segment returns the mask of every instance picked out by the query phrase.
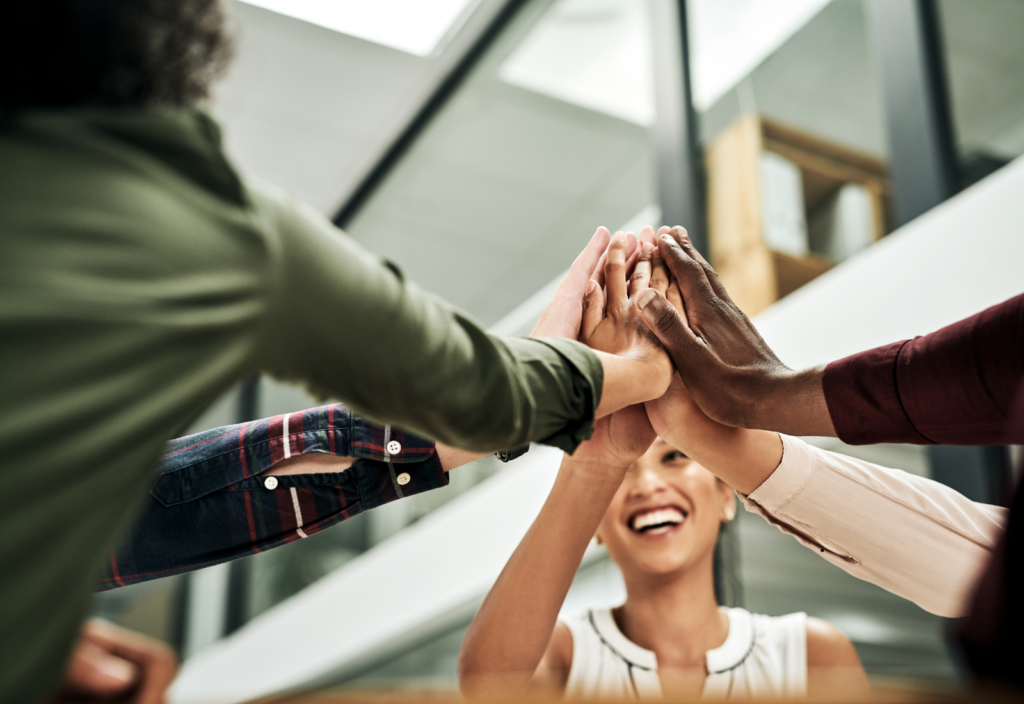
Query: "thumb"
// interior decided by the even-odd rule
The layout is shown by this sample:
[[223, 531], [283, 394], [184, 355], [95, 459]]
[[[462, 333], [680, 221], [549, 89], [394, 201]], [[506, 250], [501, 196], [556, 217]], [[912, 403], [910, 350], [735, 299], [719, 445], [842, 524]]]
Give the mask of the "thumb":
[[588, 341], [604, 317], [604, 297], [602, 288], [592, 278], [586, 290], [583, 305], [583, 310], [580, 340]]
[[641, 310], [641, 316], [647, 326], [659, 339], [671, 356], [677, 367], [698, 342], [697, 337], [690, 328], [687, 321], [671, 303], [661, 293], [654, 289], [646, 289], [638, 299], [637, 303]]

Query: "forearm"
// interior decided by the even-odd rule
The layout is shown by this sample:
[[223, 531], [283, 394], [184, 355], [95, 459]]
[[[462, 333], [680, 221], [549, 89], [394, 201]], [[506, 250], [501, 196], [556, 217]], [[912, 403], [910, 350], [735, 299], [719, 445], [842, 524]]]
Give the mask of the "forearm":
[[438, 442], [435, 447], [438, 457], [445, 472], [470, 463], [487, 456], [492, 453], [483, 453], [473, 452], [452, 447]]
[[950, 617], [963, 616], [975, 579], [988, 560], [1005, 525], [1007, 509], [972, 502], [949, 487], [927, 479], [815, 448], [795, 438], [784, 437], [785, 455], [778, 469], [744, 500], [748, 509], [760, 514], [824, 558], [853, 575], [910, 600], [932, 613]]
[[836, 433], [826, 401], [822, 380], [825, 367], [821, 366], [787, 374], [767, 386], [767, 392], [762, 397], [750, 400], [755, 410], [753, 421], [746, 425], [751, 428], [780, 432], [796, 436], [814, 436], [835, 437]]
[[658, 398], [664, 394], [672, 378], [672, 368], [670, 360], [666, 357], [656, 362], [644, 362], [621, 356], [595, 351], [602, 365], [604, 378], [602, 394], [595, 413], [595, 419], [603, 417], [623, 408]]
[[[349, 468], [357, 459], [353, 457], [316, 453], [309, 453], [283, 460], [264, 473], [267, 476], [287, 476], [318, 473], [340, 473]], [[476, 453], [437, 443], [434, 447], [443, 470], [446, 472], [485, 457], [491, 453]]]
[[[663, 439], [684, 451], [686, 455], [710, 471], [727, 484], [741, 493], [749, 494], [764, 482], [778, 466], [782, 458], [782, 442], [776, 432], [733, 428], [716, 424], [710, 428], [702, 427], [710, 432], [692, 433], [688, 432], [662, 433]], [[684, 430], [686, 426], [678, 426]]]
[[782, 458], [782, 441], [776, 432], [732, 427], [713, 421], [698, 408], [678, 378], [663, 398], [646, 405], [647, 413], [660, 436], [738, 491], [749, 494], [774, 472]]
[[366, 252], [323, 218], [281, 198], [260, 199], [277, 222], [282, 262], [273, 286], [268, 288], [269, 305], [263, 316], [256, 363], [279, 378], [299, 381], [327, 398], [340, 398], [361, 413], [412, 430], [453, 446], [484, 452], [515, 447], [531, 442], [546, 442], [569, 452], [589, 436], [593, 413], [602, 388], [600, 362], [584, 345], [565, 339], [504, 339], [490, 335], [476, 322], [402, 277], [397, 268]]
[[[136, 521], [112, 556], [96, 587], [100, 591], [188, 571], [260, 552], [314, 533], [379, 505], [447, 485], [448, 481], [441, 457], [430, 440], [352, 416], [344, 406], [332, 405], [215, 429], [169, 442], [152, 489]], [[465, 456], [446, 457], [453, 467]]]
[[934, 443], [961, 445], [1016, 444], [1023, 441], [1022, 428], [1011, 423], [1015, 400], [1024, 387], [1024, 294], [921, 337], [876, 348], [830, 363], [822, 376], [824, 395], [839, 438], [850, 444], [893, 442], [921, 444]]
[[551, 492], [540, 513], [503, 570], [471, 625], [462, 646], [459, 665], [460, 683], [464, 690], [493, 687], [499, 680], [502, 684], [526, 684], [540, 663], [550, 640], [561, 606], [585, 551], [622, 479], [624, 469], [580, 462], [566, 456]]

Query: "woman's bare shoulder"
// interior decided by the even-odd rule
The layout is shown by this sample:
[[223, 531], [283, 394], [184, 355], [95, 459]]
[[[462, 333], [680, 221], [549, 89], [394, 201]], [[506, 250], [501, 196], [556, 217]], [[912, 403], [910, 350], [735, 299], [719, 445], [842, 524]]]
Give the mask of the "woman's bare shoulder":
[[870, 690], [870, 685], [853, 644], [838, 628], [824, 620], [807, 617], [806, 633], [808, 681], [808, 696], [815, 698], [826, 698], [835, 696], [848, 697], [861, 694], [866, 695]]
[[830, 623], [824, 620], [808, 616], [806, 625], [807, 661], [808, 667], [819, 666], [855, 666], [860, 667], [860, 660], [852, 643], [840, 630]]

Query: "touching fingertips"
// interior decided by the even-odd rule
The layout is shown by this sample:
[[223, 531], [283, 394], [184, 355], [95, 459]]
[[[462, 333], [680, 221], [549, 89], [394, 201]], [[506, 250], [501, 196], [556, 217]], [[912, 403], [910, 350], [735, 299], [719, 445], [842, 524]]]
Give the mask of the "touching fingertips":
[[589, 296], [594, 293], [596, 289], [598, 284], [595, 280], [591, 279], [588, 283], [586, 290], [586, 295]]
[[642, 246], [642, 253], [645, 255], [651, 255], [655, 248], [654, 245], [648, 242], [644, 242]]

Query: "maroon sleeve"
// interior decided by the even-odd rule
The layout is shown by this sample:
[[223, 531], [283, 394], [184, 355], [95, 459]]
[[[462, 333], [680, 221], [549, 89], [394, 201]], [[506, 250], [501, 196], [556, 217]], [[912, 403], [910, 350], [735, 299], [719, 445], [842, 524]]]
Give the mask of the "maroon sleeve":
[[884, 442], [967, 445], [1019, 443], [1022, 430], [1010, 421], [1017, 395], [1024, 390], [1024, 294], [930, 334], [863, 352], [828, 364], [823, 377], [825, 399], [838, 437], [851, 445]]

